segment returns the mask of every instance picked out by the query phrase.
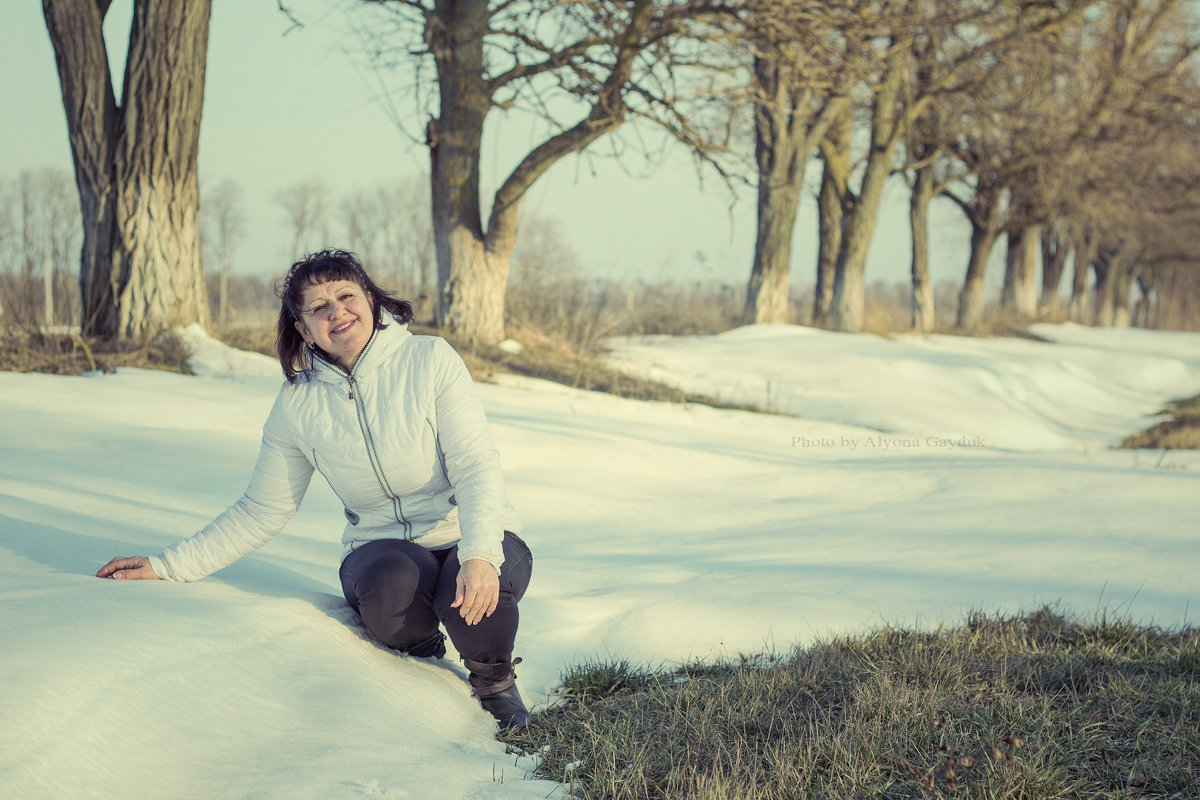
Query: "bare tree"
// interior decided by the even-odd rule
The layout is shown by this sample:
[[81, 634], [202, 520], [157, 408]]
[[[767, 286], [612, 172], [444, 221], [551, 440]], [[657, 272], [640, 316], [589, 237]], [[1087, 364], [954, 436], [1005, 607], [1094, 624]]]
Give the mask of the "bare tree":
[[[892, 8], [896, 15], [883, 47], [884, 57], [866, 101], [871, 119], [861, 180], [845, 222], [843, 243], [838, 262], [831, 319], [832, 327], [844, 330], [861, 330], [864, 301], [863, 277], [867, 253], [877, 222], [884, 185], [895, 167], [897, 148], [932, 103], [944, 94], [964, 91], [981, 64], [994, 60], [1015, 42], [1043, 40], [1082, 15], [1096, 0], [1079, 0], [1062, 9], [1052, 4], [1027, 4], [1017, 9], [1002, 3], [943, 3], [930, 0], [897, 0]], [[929, 72], [919, 83], [911, 78], [918, 56], [929, 55]], [[932, 47], [917, 48], [918, 40], [929, 31]]]
[[44, 16], [55, 52], [79, 193], [84, 231], [80, 273], [84, 333], [106, 336], [141, 337], [171, 325], [208, 321], [197, 222], [199, 195], [196, 170], [211, 0], [135, 0], [120, 104], [114, 94], [102, 28], [111, 0], [43, 0]]
[[290, 248], [291, 257], [298, 258], [305, 253], [330, 246], [330, 231], [327, 206], [328, 189], [320, 179], [314, 178], [292, 184], [275, 194], [275, 201], [283, 209], [292, 233]]
[[[473, 342], [494, 343], [503, 338], [505, 285], [515, 244], [521, 201], [534, 182], [563, 157], [581, 151], [633, 118], [659, 126], [702, 152], [712, 145], [694, 111], [716, 104], [714, 84], [690, 85], [687, 76], [714, 53], [701, 45], [721, 22], [733, 20], [737, 8], [721, 0], [631, 0], [627, 3], [586, 0], [564, 3], [553, 0], [395, 0], [371, 3], [391, 10], [398, 24], [395, 35], [407, 53], [417, 48], [422, 64], [431, 63], [436, 76], [437, 109], [431, 112], [424, 139], [430, 151], [432, 214], [438, 266], [438, 322]], [[528, 151], [497, 187], [485, 221], [480, 193], [480, 147], [485, 121], [494, 111], [522, 107], [545, 119], [552, 132]]]
[[[856, 9], [839, 2], [794, 3], [787, 0], [753, 0], [748, 5], [747, 39], [753, 51], [750, 93], [754, 112], [754, 139], [757, 182], [757, 219], [756, 240], [744, 316], [748, 322], [777, 323], [789, 321], [789, 293], [792, 239], [800, 203], [806, 166], [836, 120], [845, 120], [850, 104], [849, 95], [871, 53], [865, 45], [878, 18], [872, 4]], [[828, 173], [822, 191], [831, 191], [837, 178]], [[847, 131], [844, 124], [830, 142], [840, 142]], [[818, 297], [823, 296], [822, 272], [818, 271]], [[827, 246], [832, 240], [833, 227], [821, 241]], [[817, 318], [825, 315], [818, 299]]]
[[229, 290], [228, 271], [234, 252], [244, 235], [246, 223], [241, 186], [236, 180], [227, 178], [202, 194], [200, 212], [202, 230], [209, 252], [218, 265], [219, 272], [217, 317], [222, 324], [227, 323], [229, 314]]

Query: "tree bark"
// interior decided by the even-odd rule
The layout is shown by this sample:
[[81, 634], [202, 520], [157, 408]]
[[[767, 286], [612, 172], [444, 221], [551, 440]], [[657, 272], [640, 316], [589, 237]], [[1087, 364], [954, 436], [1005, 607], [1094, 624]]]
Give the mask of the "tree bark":
[[959, 296], [956, 324], [958, 328], [968, 331], [977, 331], [983, 325], [984, 297], [983, 281], [986, 267], [999, 234], [996, 230], [985, 225], [972, 224], [971, 249], [966, 274]]
[[1077, 237], [1073, 249], [1073, 257], [1072, 292], [1067, 311], [1068, 319], [1081, 324], [1088, 324], [1088, 276], [1096, 256], [1096, 244], [1094, 236], [1085, 231]]
[[[934, 168], [932, 164], [925, 164], [916, 169], [910, 199], [910, 221], [912, 248], [911, 272], [912, 276], [911, 309], [912, 315], [911, 322], [913, 330], [921, 332], [932, 331], [935, 325], [934, 293], [929, 271], [928, 224], [928, 211], [934, 192]], [[914, 155], [920, 161], [929, 155], [925, 147], [916, 147]]]
[[[484, 239], [479, 199], [479, 157], [484, 120], [490, 104], [484, 76], [483, 42], [487, 27], [487, 4], [476, 0], [459, 4], [444, 1], [436, 3], [436, 23], [428, 26], [433, 39], [430, 46], [435, 60], [441, 101], [439, 117], [428, 124], [426, 140], [431, 156], [431, 192], [433, 227], [438, 268], [439, 294], [435, 318], [439, 326], [484, 341], [502, 340], [503, 324], [496, 326], [493, 313], [470, 305], [498, 290], [502, 297], [504, 284], [495, 285], [495, 277], [482, 274], [487, 261], [482, 257]], [[473, 294], [464, 288], [476, 280], [489, 283]], [[486, 327], [481, 323], [485, 316], [489, 320]]]
[[439, 116], [428, 124], [425, 138], [430, 149], [432, 217], [439, 283], [436, 323], [475, 344], [496, 344], [504, 338], [504, 296], [515, 241], [520, 204], [529, 188], [560, 158], [579, 151], [625, 122], [627, 111], [622, 94], [631, 79], [637, 59], [646, 46], [653, 8], [652, 0], [632, 0], [625, 29], [616, 32], [612, 68], [597, 90], [586, 118], [535, 146], [518, 164], [495, 193], [486, 230], [483, 225], [480, 204], [480, 146], [485, 116], [491, 108], [495, 82], [488, 78], [484, 51], [490, 16], [488, 0], [437, 0], [427, 23], [428, 45], [436, 66], [440, 100]]
[[1001, 307], [1021, 319], [1031, 320], [1035, 318], [1037, 313], [1037, 291], [1035, 283], [1035, 277], [1040, 248], [1042, 226], [1034, 224], [1025, 226], [1009, 233], [1005, 279], [1001, 297]]
[[765, 46], [754, 62], [755, 128], [755, 150], [758, 180], [757, 223], [756, 241], [744, 315], [748, 323], [782, 323], [790, 321], [789, 293], [792, 240], [801, 197], [805, 168], [842, 100], [827, 101], [819, 108], [813, 108], [813, 90], [804, 86], [791, 68], [787, 52], [775, 52]]
[[1115, 273], [1118, 267], [1119, 255], [1116, 251], [1101, 247], [1094, 262], [1094, 269], [1096, 280], [1093, 302], [1093, 324], [1098, 327], [1112, 327], [1114, 322]]
[[1046, 226], [1041, 237], [1042, 273], [1042, 282], [1039, 306], [1039, 313], [1043, 316], [1051, 316], [1060, 309], [1059, 290], [1069, 250], [1065, 238], [1052, 226]]
[[992, 181], [982, 179], [971, 202], [957, 201], [967, 217], [972, 229], [970, 254], [962, 288], [959, 294], [955, 326], [966, 331], [976, 331], [982, 326], [984, 307], [984, 274], [1000, 232], [1002, 188]]
[[1112, 327], [1125, 328], [1131, 327], [1131, 320], [1130, 296], [1135, 274], [1135, 267], [1128, 259], [1124, 258], [1117, 263], [1116, 272], [1113, 280], [1114, 288], [1112, 299]]
[[1139, 293], [1138, 298], [1134, 306], [1131, 324], [1136, 327], [1147, 328], [1151, 327], [1152, 305], [1152, 287], [1144, 273], [1136, 278], [1136, 283]]
[[134, 4], [121, 106], [115, 102], [102, 32], [108, 0], [43, 0], [44, 17], [54, 46], [80, 198], [84, 235], [80, 272], [83, 332], [91, 335], [142, 338], [170, 326], [208, 321], [197, 222], [199, 195], [196, 167], [211, 0], [138, 0]]
[[818, 213], [819, 239], [812, 323], [816, 327], [828, 327], [831, 316], [838, 255], [841, 251], [847, 206], [851, 201], [848, 185], [851, 168], [851, 127], [849, 117], [841, 116], [832, 123], [820, 148], [822, 164], [822, 181], [818, 196]]
[[800, 200], [799, 190], [809, 152], [802, 149], [806, 146], [804, 109], [793, 109], [787, 91], [788, 79], [781, 58], [755, 57], [754, 82], [761, 99], [755, 106], [755, 151], [758, 177], [756, 241], [744, 315], [747, 323], [786, 323], [789, 316], [788, 294], [789, 290], [792, 237]]
[[878, 219], [879, 208], [886, 182], [891, 174], [897, 143], [897, 104], [900, 85], [906, 70], [907, 46], [893, 46], [898, 56], [887, 65], [888, 73], [877, 90], [872, 106], [871, 145], [859, 193], [846, 215], [844, 236], [838, 258], [834, 284], [831, 323], [833, 329], [853, 332], [862, 331], [864, 324], [865, 302], [864, 272], [866, 260]]

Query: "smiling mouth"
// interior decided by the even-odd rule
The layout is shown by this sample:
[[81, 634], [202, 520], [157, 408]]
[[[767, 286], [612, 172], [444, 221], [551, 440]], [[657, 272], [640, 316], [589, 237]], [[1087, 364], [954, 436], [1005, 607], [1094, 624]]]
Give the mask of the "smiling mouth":
[[344, 332], [352, 326], [355, 322], [355, 320], [350, 320], [344, 324], [330, 330], [333, 335], [340, 334]]

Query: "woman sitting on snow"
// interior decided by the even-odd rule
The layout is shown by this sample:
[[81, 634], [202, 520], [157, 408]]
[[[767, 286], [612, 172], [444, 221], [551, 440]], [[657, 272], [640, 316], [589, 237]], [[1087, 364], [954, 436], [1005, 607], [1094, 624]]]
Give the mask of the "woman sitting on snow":
[[532, 555], [518, 534], [521, 525], [504, 493], [499, 458], [468, 370], [445, 340], [408, 332], [413, 307], [376, 287], [352, 253], [330, 249], [293, 263], [280, 291], [277, 349], [286, 380], [265, 424], [259, 457], [247, 490], [237, 502], [194, 535], [153, 557], [114, 558], [97, 572], [98, 577], [194, 581], [255, 550], [281, 530], [300, 505], [314, 471], [319, 470], [345, 507], [344, 551], [340, 575], [344, 595], [369, 630], [387, 646], [416, 657], [441, 657], [446, 653], [440, 621], [470, 672], [470, 682], [485, 709], [505, 728], [527, 726], [528, 714], [514, 682], [512, 654], [518, 622], [517, 604], [531, 579]]

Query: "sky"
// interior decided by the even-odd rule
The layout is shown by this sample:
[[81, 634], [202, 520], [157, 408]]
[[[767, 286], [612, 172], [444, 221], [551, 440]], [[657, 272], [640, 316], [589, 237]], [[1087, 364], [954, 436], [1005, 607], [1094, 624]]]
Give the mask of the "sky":
[[[357, 5], [351, 0], [290, 0], [286, 4], [305, 25], [295, 29], [273, 0], [215, 0], [212, 14], [199, 165], [202, 186], [212, 186], [229, 177], [241, 182], [248, 229], [231, 267], [235, 272], [276, 276], [294, 259], [284, 214], [273, 198], [283, 188], [313, 179], [343, 190], [366, 188], [427, 173], [427, 150], [398, 127], [379, 100], [381, 85], [393, 88], [412, 78], [400, 71], [384, 79], [362, 65], [347, 9]], [[551, 220], [575, 250], [584, 277], [636, 280], [713, 280], [742, 286], [749, 277], [755, 229], [753, 190], [731, 194], [712, 173], [701, 177], [682, 149], [676, 149], [646, 178], [628, 174], [647, 171], [639, 160], [623, 166], [607, 159], [567, 157], [538, 182], [524, 203], [525, 220]], [[14, 179], [21, 170], [49, 167], [71, 170], [70, 153], [52, 49], [38, 2], [7, 2], [0, 14], [0, 92], [10, 116], [0, 130], [0, 178]], [[867, 269], [867, 281], [907, 281], [910, 267], [906, 191], [901, 181], [892, 181]], [[962, 280], [970, 236], [959, 212], [943, 200], [934, 203], [931, 239], [933, 280]], [[533, 131], [525, 121], [509, 119], [490, 126], [485, 141], [484, 181], [494, 188], [532, 139]], [[816, 251], [816, 203], [809, 194], [803, 202], [795, 240], [792, 275], [796, 285], [811, 285]], [[119, 82], [133, 0], [115, 0], [106, 18], [105, 32]], [[423, 130], [423, 120], [411, 102], [396, 104], [409, 132]], [[330, 242], [354, 250], [354, 242]]]
[[[728, 399], [754, 402], [787, 415], [631, 400], [510, 374], [477, 385], [534, 560], [533, 579], [520, 607], [518, 684], [527, 701], [544, 708], [572, 663], [621, 660], [652, 666], [789, 649], [835, 634], [863, 634], [885, 624], [929, 628], [961, 625], [971, 612], [1013, 615], [1051, 605], [1088, 623], [1099, 617], [1174, 628], [1195, 623], [1200, 601], [1200, 451], [1120, 451], [1111, 445], [1147, 424], [1167, 400], [1200, 391], [1200, 334], [1036, 325], [1042, 339], [843, 334], [796, 326], [748, 326], [710, 337], [633, 337], [615, 343], [614, 364]], [[471, 697], [460, 662], [405, 658], [374, 643], [341, 596], [337, 573], [345, 517], [335, 495], [317, 477], [295, 518], [266, 546], [195, 584], [98, 580], [93, 572], [114, 555], [154, 554], [202, 526], [242, 493], [255, 460], [263, 424], [281, 381], [277, 360], [225, 347], [194, 327], [185, 332], [196, 376], [131, 369], [87, 376], [0, 373], [0, 642], [0, 797], [40, 800], [147, 797], [543, 800], [569, 796], [551, 784], [525, 780], [532, 765], [492, 739], [495, 724]], [[1036, 751], [1039, 730], [1022, 734]]]

